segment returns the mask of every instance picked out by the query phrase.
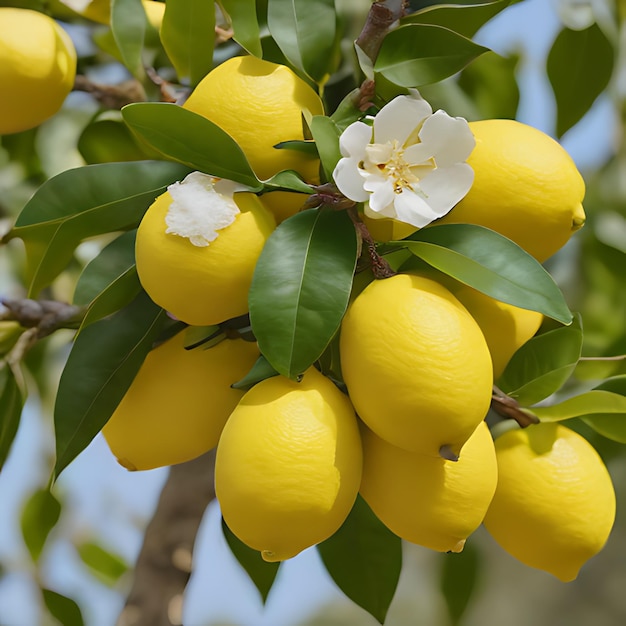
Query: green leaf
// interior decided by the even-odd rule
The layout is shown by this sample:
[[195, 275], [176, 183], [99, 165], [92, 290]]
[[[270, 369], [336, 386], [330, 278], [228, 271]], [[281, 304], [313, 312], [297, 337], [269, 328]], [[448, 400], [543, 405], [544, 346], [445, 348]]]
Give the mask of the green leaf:
[[98, 321], [88, 326], [77, 336], [60, 379], [54, 412], [57, 458], [55, 468], [56, 476], [85, 448], [106, 423], [124, 395], [155, 340], [163, 328], [166, 318], [165, 312], [151, 301], [142, 291], [132, 303], [112, 316]]
[[389, 32], [384, 39], [374, 66], [375, 73], [380, 74], [396, 85], [409, 88], [437, 82], [460, 71], [475, 58], [489, 50], [476, 44], [470, 40], [450, 30], [439, 26], [418, 24], [407, 24]]
[[331, 181], [334, 169], [341, 156], [339, 145], [339, 138], [341, 131], [335, 122], [329, 117], [319, 115], [312, 118], [310, 128], [315, 142], [325, 175], [326, 181]]
[[385, 527], [374, 514], [362, 497], [358, 496], [352, 511], [338, 531], [328, 539], [316, 547], [329, 574], [345, 595], [383, 624], [389, 607], [396, 590], [402, 566], [402, 550], [401, 539]]
[[321, 355], [337, 331], [347, 308], [357, 256], [357, 241], [355, 229], [346, 213], [323, 210], [308, 210], [296, 214], [280, 224], [267, 241], [258, 261], [249, 294], [250, 321], [261, 351], [275, 369], [289, 378], [296, 379]]
[[153, 148], [169, 158], [210, 175], [235, 181], [245, 185], [258, 192], [262, 187], [241, 149], [231, 137], [218, 126], [206, 118], [174, 104], [166, 103], [135, 103], [125, 106], [122, 110], [123, 118], [133, 131]]
[[583, 31], [563, 29], [556, 38], [547, 58], [547, 73], [555, 96], [557, 107], [557, 135], [560, 137], [580, 120], [590, 108], [596, 99], [606, 88], [612, 75], [614, 63], [614, 49], [598, 25], [594, 24]]
[[437, 269], [478, 290], [500, 301], [526, 309], [535, 310], [564, 324], [572, 322], [572, 315], [559, 288], [543, 266], [511, 240], [487, 228], [470, 224], [441, 224], [421, 229], [400, 243], [418, 257]]
[[462, 552], [443, 555], [443, 566], [441, 574], [441, 590], [446, 603], [452, 626], [456, 626], [460, 623], [474, 592], [480, 570], [480, 555], [471, 543], [466, 543]]
[[230, 20], [233, 31], [233, 39], [243, 48], [252, 55], [262, 58], [263, 53], [260, 36], [260, 29], [256, 11], [256, 0], [217, 0]]
[[12, 444], [17, 433], [25, 398], [19, 386], [14, 373], [10, 366], [4, 360], [0, 360], [0, 470], [1, 470], [9, 454]]
[[142, 59], [142, 52], [147, 23], [146, 15], [140, 0], [111, 0], [111, 30], [123, 62], [133, 75], [141, 79], [144, 75]]
[[192, 87], [198, 84], [203, 77], [212, 69], [215, 37], [215, 4], [206, 0], [167, 0], [160, 32], [163, 46], [180, 80], [189, 82]]
[[[530, 410], [542, 421], [551, 422], [586, 416], [599, 413], [606, 414], [612, 414], [623, 422], [626, 417], [626, 397], [620, 394], [602, 390], [592, 390], [573, 397], [556, 404], [548, 406], [534, 407]], [[622, 432], [625, 426], [622, 425]], [[586, 417], [583, 421], [587, 422]]]
[[115, 585], [119, 580], [129, 569], [125, 561], [119, 556], [103, 548], [100, 544], [90, 541], [85, 541], [77, 546], [77, 551], [82, 561], [97, 578], [104, 583], [110, 586]]
[[337, 33], [337, 18], [333, 0], [268, 0], [268, 27], [273, 38], [289, 62], [317, 82], [322, 83], [335, 64], [335, 52]]
[[55, 619], [63, 626], [84, 626], [84, 622], [80, 608], [74, 600], [49, 589], [44, 588], [42, 591], [44, 602], [48, 610]]
[[247, 391], [256, 384], [268, 378], [278, 375], [278, 373], [267, 360], [263, 355], [261, 355], [243, 379], [231, 385], [232, 388]]
[[30, 278], [29, 297], [33, 297], [62, 271], [72, 258], [75, 247], [85, 238], [105, 233], [126, 230], [137, 226], [147, 208], [172, 182], [183, 178], [190, 170], [178, 164], [161, 161], [141, 161], [126, 163], [111, 163], [86, 166], [66, 171], [45, 182], [35, 193], [20, 213], [10, 236], [23, 238], [26, 247]]
[[581, 319], [577, 314], [570, 326], [558, 328], [533, 337], [515, 353], [497, 382], [500, 389], [518, 400], [521, 405], [530, 406], [546, 398], [557, 391], [568, 380], [575, 368], [581, 353], [583, 338]]
[[27, 548], [34, 563], [38, 562], [49, 534], [59, 520], [61, 511], [61, 504], [53, 494], [47, 489], [39, 489], [32, 494], [26, 502], [22, 511], [20, 522], [22, 534]]
[[[622, 443], [626, 443], [626, 411], [599, 411], [598, 407], [594, 407], [592, 413], [582, 417], [583, 421], [597, 432], [609, 439]], [[619, 406], [624, 401], [626, 401], [626, 375], [620, 375], [606, 380], [595, 388], [595, 390], [609, 392], [619, 395], [622, 399], [622, 402], [617, 398], [605, 398], [602, 402], [607, 404], [611, 403], [615, 406]]]
[[271, 191], [277, 191], [281, 190], [298, 192], [308, 194], [310, 195], [314, 191], [308, 184], [304, 182], [299, 174], [292, 170], [285, 170], [280, 172], [279, 172], [263, 183], [264, 192]]
[[266, 601], [280, 567], [280, 562], [270, 563], [263, 560], [259, 552], [247, 546], [235, 536], [222, 519], [222, 529], [224, 537], [233, 555], [244, 569], [260, 593], [263, 603]]

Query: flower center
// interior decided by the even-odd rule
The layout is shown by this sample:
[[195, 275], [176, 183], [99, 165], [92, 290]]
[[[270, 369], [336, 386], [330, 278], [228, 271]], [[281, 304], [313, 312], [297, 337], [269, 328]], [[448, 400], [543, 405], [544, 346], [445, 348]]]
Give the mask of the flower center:
[[[366, 158], [362, 166], [364, 170], [372, 174], [382, 175], [391, 181], [394, 193], [399, 194], [405, 189], [413, 189], [420, 180], [418, 169], [423, 168], [425, 164], [413, 164], [405, 160], [404, 149], [397, 140], [383, 144], [371, 144], [366, 147]], [[434, 164], [426, 166], [427, 171], [434, 169]]]

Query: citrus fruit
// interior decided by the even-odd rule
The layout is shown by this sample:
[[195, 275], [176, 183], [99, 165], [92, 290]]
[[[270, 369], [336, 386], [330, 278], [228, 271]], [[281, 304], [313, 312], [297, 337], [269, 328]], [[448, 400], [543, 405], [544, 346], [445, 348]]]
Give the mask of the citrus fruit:
[[60, 108], [73, 87], [76, 69], [76, 52], [70, 37], [52, 18], [34, 10], [6, 7], [0, 7], [0, 82], [4, 94], [0, 101], [0, 135], [20, 132], [37, 126], [55, 114]]
[[[171, 186], [149, 207], [138, 228], [136, 244], [136, 267], [141, 284], [153, 301], [179, 319], [191, 325], [213, 325], [248, 312], [247, 297], [255, 265], [267, 238], [276, 226], [273, 215], [253, 193], [220, 194], [207, 175], [193, 173], [177, 186]], [[205, 218], [213, 220], [208, 229], [216, 228], [214, 240], [196, 240], [195, 231], [203, 231]], [[169, 226], [167, 221], [178, 216], [182, 222], [178, 227]], [[174, 211], [173, 193], [178, 197]], [[229, 225], [223, 226], [229, 219], [234, 220]]]
[[466, 539], [481, 524], [496, 489], [497, 477], [496, 457], [492, 437], [485, 422], [481, 422], [462, 448], [459, 460], [456, 462], [439, 457], [406, 451], [388, 443], [366, 428], [362, 428], [363, 454], [363, 474], [360, 492], [379, 519], [393, 532], [405, 540], [439, 551], [461, 552]]
[[508, 431], [497, 438], [495, 444], [498, 467], [498, 483], [495, 494], [484, 521], [485, 526], [499, 545], [510, 554], [525, 564], [548, 572], [565, 582], [575, 579], [582, 565], [603, 548], [613, 526], [616, 506], [613, 486], [608, 472], [600, 457], [586, 439], [563, 425], [554, 423], [541, 423], [527, 428]]
[[492, 395], [492, 365], [487, 345], [480, 328], [460, 302], [445, 287], [426, 277], [399, 273], [393, 277], [371, 282], [351, 304], [342, 323], [340, 341], [341, 368], [350, 397], [359, 416], [380, 437], [394, 445], [412, 451], [436, 455], [444, 445], [456, 455], [487, 413]]
[[255, 343], [237, 339], [226, 339], [206, 350], [201, 347], [190, 350], [184, 348], [185, 332], [180, 332], [149, 353], [128, 390], [102, 432], [112, 452], [123, 466], [130, 470], [144, 470], [180, 463], [196, 457], [216, 446], [223, 427], [230, 413], [243, 395], [242, 391], [232, 389], [231, 385], [244, 377], [258, 358], [259, 352]]
[[[72, 0], [67, 3], [75, 12], [84, 17], [93, 21], [107, 25], [111, 22], [111, 0]], [[162, 21], [166, 3], [153, 0], [142, 0], [142, 4], [146, 13], [149, 22], [154, 28], [159, 29]]]
[[487, 227], [509, 238], [541, 262], [556, 253], [584, 223], [585, 215], [582, 203], [585, 191], [584, 181], [571, 158], [558, 142], [537, 129], [513, 120], [493, 119], [469, 123], [476, 140], [476, 145], [468, 160], [475, 173], [473, 185], [467, 195], [445, 216], [435, 223], [470, 223]]
[[390, 218], [385, 218], [375, 219], [363, 214], [360, 216], [374, 240], [381, 242], [386, 242], [396, 240], [402, 240], [418, 230], [418, 228], [406, 223]]
[[360, 436], [354, 411], [347, 397], [327, 378], [311, 367], [299, 383], [280, 376], [264, 380], [248, 391], [231, 414], [218, 445], [215, 474], [216, 493], [224, 520], [233, 533], [248, 546], [259, 551], [265, 561], [283, 561], [328, 538], [341, 526], [355, 502], [361, 477], [362, 459]]
[[[319, 161], [317, 157], [295, 149], [275, 148], [281, 142], [304, 139], [302, 112], [307, 110], [312, 115], [323, 115], [323, 104], [314, 90], [287, 67], [250, 56], [242, 56], [229, 59], [216, 67], [199, 83], [183, 106], [188, 109], [207, 118], [222, 128], [239, 144], [256, 174], [260, 179], [268, 179], [280, 171], [290, 169], [299, 172], [306, 182], [315, 184], [319, 182]], [[264, 201], [275, 212], [278, 222], [296, 212], [306, 200], [307, 195], [285, 192], [272, 192], [265, 195]]]

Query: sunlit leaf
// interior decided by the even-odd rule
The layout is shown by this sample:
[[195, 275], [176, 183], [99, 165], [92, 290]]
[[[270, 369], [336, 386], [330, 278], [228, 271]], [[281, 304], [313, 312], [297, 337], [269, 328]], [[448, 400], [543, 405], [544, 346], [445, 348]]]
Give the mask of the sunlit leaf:
[[[599, 412], [595, 407], [592, 413], [582, 416], [583, 421], [597, 432], [610, 439], [622, 443], [626, 443], [626, 411]], [[626, 401], [626, 375], [620, 375], [608, 379], [594, 388], [596, 390], [610, 392], [621, 397]], [[623, 403], [617, 398], [606, 398], [601, 401], [607, 404], [611, 403], [614, 409], [619, 407]]]
[[467, 542], [459, 554], [451, 553], [443, 556], [443, 564], [440, 583], [443, 596], [446, 602], [452, 625], [455, 626], [460, 623], [475, 590], [481, 564], [480, 555], [471, 542]]
[[[586, 392], [563, 401], [549, 406], [534, 407], [530, 410], [543, 421], [549, 422], [560, 421], [577, 417], [583, 417], [595, 414], [612, 414], [623, 423], [626, 419], [626, 396], [608, 391], [596, 389]], [[593, 418], [590, 424], [593, 428]], [[624, 431], [624, 424], [620, 430]], [[589, 423], [587, 419], [583, 420]]]
[[11, 368], [4, 360], [0, 360], [0, 468], [1, 470], [8, 456], [19, 426], [25, 398]]
[[260, 58], [263, 56], [260, 35], [260, 29], [256, 11], [256, 0], [219, 0], [219, 3], [227, 15], [231, 22], [233, 31], [233, 39], [241, 46], [251, 54]]
[[311, 121], [311, 130], [327, 181], [331, 181], [334, 169], [341, 156], [339, 145], [339, 137], [341, 133], [338, 127], [332, 119], [326, 116], [314, 116]]
[[47, 489], [38, 489], [27, 500], [22, 511], [20, 522], [22, 534], [24, 541], [34, 563], [36, 563], [39, 559], [50, 532], [58, 522], [61, 512], [61, 502]]
[[97, 578], [106, 584], [112, 586], [127, 572], [129, 568], [125, 561], [119, 556], [104, 548], [98, 543], [91, 541], [81, 542], [77, 547], [77, 551], [81, 560]]
[[144, 74], [142, 59], [142, 52], [147, 23], [147, 18], [141, 0], [111, 0], [111, 28], [114, 39], [124, 64], [136, 77], [142, 78]]
[[42, 589], [43, 598], [46, 607], [50, 613], [58, 622], [64, 626], [84, 626], [84, 622], [80, 608], [76, 602], [70, 598], [49, 589]]

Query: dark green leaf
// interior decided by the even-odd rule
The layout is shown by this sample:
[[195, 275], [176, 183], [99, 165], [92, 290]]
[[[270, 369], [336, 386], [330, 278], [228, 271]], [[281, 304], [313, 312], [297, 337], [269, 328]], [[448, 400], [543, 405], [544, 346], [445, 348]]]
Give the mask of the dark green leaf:
[[557, 107], [557, 135], [560, 137], [580, 120], [607, 86], [612, 74], [614, 62], [614, 50], [607, 38], [596, 23], [585, 30], [577, 30], [563, 29], [556, 38], [547, 59], [547, 73], [555, 96]]
[[142, 52], [147, 23], [146, 15], [140, 0], [111, 0], [111, 27], [114, 39], [124, 64], [136, 77], [142, 78], [144, 74], [142, 59]]
[[0, 470], [1, 470], [9, 454], [13, 442], [18, 430], [23, 406], [25, 398], [11, 368], [4, 360], [0, 360]]
[[263, 560], [259, 552], [250, 548], [238, 539], [230, 530], [222, 519], [222, 528], [225, 539], [233, 555], [244, 569], [257, 588], [261, 595], [264, 604], [271, 589], [280, 566], [280, 562], [269, 563]]
[[98, 579], [109, 586], [113, 586], [128, 570], [128, 566], [121, 557], [103, 548], [100, 544], [90, 541], [86, 541], [77, 546], [78, 553], [82, 561]]
[[268, 0], [268, 27], [273, 38], [288, 61], [317, 82], [324, 82], [326, 75], [330, 73], [335, 63], [335, 51], [337, 32], [337, 19], [333, 0]]
[[349, 125], [363, 117], [364, 113], [357, 105], [362, 94], [360, 88], [357, 88], [345, 96], [336, 109], [330, 117], [340, 131], [345, 130]]
[[132, 130], [152, 147], [169, 158], [210, 175], [228, 179], [244, 184], [256, 191], [261, 190], [261, 185], [252, 170], [244, 154], [235, 141], [217, 125], [202, 116], [174, 104], [166, 103], [134, 103], [122, 108], [123, 117]]
[[340, 129], [331, 118], [324, 116], [314, 116], [311, 121], [311, 131], [315, 142], [325, 175], [327, 181], [331, 181], [334, 169], [341, 156], [339, 145], [339, 137], [341, 133]]
[[252, 55], [262, 58], [263, 54], [260, 37], [260, 30], [256, 10], [256, 0], [219, 0], [219, 3], [230, 19], [233, 31], [233, 38], [238, 44]]
[[517, 399], [524, 406], [530, 406], [546, 398], [558, 390], [571, 375], [581, 354], [583, 336], [580, 316], [576, 315], [572, 324], [566, 327], [562, 327], [537, 335], [524, 344], [513, 356], [497, 382], [501, 390]]
[[258, 261], [249, 294], [250, 321], [261, 351], [275, 369], [289, 378], [296, 379], [320, 356], [338, 329], [348, 304], [357, 254], [357, 238], [352, 222], [344, 212], [320, 210], [308, 210], [296, 214], [280, 224], [268, 240]]
[[77, 336], [60, 379], [54, 412], [57, 458], [55, 468], [56, 476], [86, 447], [107, 421], [121, 400], [158, 335], [163, 328], [166, 318], [165, 312], [151, 301], [142, 291], [131, 304], [112, 316], [89, 325]]
[[359, 495], [353, 509], [340, 529], [332, 536], [317, 547], [326, 568], [330, 575], [345, 595], [368, 612], [382, 624], [397, 587], [402, 565], [402, 551], [401, 540], [381, 523], [363, 499]]
[[278, 375], [278, 373], [262, 354], [257, 360], [251, 369], [245, 377], [239, 381], [231, 385], [232, 388], [246, 391], [259, 382], [268, 378]]
[[178, 164], [161, 161], [140, 161], [127, 163], [111, 163], [87, 166], [66, 171], [49, 180], [39, 188], [22, 210], [10, 235], [24, 239], [31, 278], [28, 296], [33, 297], [62, 271], [72, 258], [75, 247], [84, 239], [96, 235], [136, 227], [147, 208], [172, 182], [183, 178], [190, 170]]
[[49, 589], [42, 589], [44, 602], [48, 610], [55, 619], [63, 626], [84, 626], [84, 623], [81, 611], [78, 605], [74, 600]]
[[459, 624], [463, 615], [474, 592], [480, 569], [480, 555], [471, 543], [466, 543], [462, 552], [457, 554], [452, 553], [443, 555], [443, 565], [441, 577], [441, 590], [445, 599], [452, 626]]
[[278, 190], [293, 191], [303, 193], [310, 194], [314, 191], [309, 185], [304, 182], [298, 173], [292, 170], [286, 170], [279, 172], [263, 183], [264, 191], [278, 191]]
[[564, 324], [572, 322], [572, 315], [559, 288], [543, 266], [516, 244], [510, 240], [487, 228], [469, 224], [441, 224], [421, 229], [402, 242], [417, 256], [437, 269], [478, 290], [500, 301], [523, 308], [537, 311]]
[[[610, 439], [622, 443], [626, 443], [626, 410], [614, 412], [598, 412], [596, 407], [592, 412], [583, 417], [583, 421], [597, 432]], [[626, 402], [626, 375], [620, 375], [606, 380], [595, 388], [595, 390], [610, 392], [618, 395]], [[608, 404], [611, 401], [617, 409], [622, 402], [616, 398], [605, 398], [601, 401]]]
[[384, 40], [374, 66], [375, 73], [381, 74], [388, 80], [397, 85], [409, 88], [437, 82], [458, 72], [474, 59], [489, 50], [448, 29], [433, 25], [407, 24], [389, 32]]
[[23, 537], [34, 564], [38, 561], [50, 532], [59, 520], [61, 509], [61, 504], [53, 494], [47, 489], [39, 489], [33, 493], [26, 502], [22, 511], [20, 522]]
[[180, 79], [184, 81], [188, 80], [192, 86], [197, 85], [200, 81], [212, 68], [215, 37], [215, 4], [206, 0], [169, 0], [166, 5], [160, 32], [163, 46]]

